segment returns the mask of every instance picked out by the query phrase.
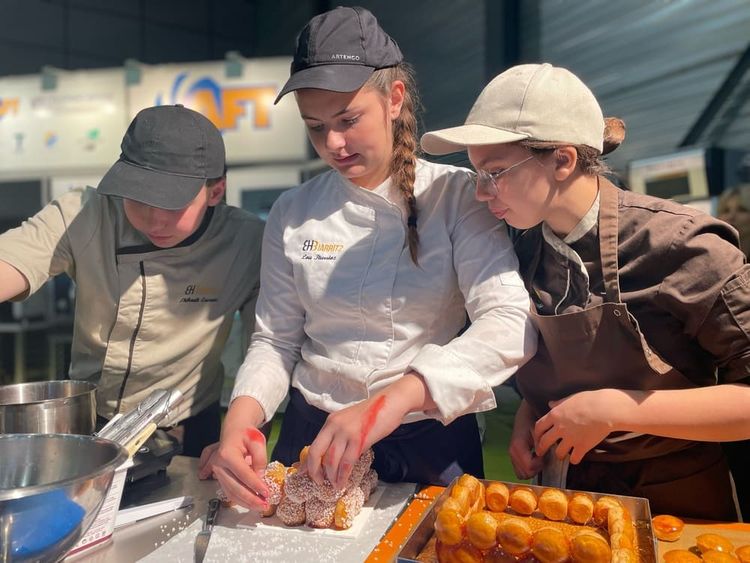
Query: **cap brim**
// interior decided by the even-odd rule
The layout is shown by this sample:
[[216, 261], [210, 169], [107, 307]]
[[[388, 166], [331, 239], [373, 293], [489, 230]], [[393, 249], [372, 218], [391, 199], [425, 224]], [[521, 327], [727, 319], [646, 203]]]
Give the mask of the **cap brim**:
[[425, 133], [421, 138], [420, 143], [422, 148], [427, 154], [442, 155], [465, 150], [468, 146], [500, 144], [509, 143], [529, 138], [527, 135], [478, 124], [468, 124]]
[[333, 64], [315, 66], [295, 72], [288, 80], [275, 100], [274, 104], [278, 103], [283, 96], [292, 91], [307, 88], [321, 89], [337, 92], [353, 92], [363, 86], [376, 69], [372, 67], [350, 64], [341, 65]]
[[109, 170], [99, 183], [97, 190], [100, 194], [115, 196], [133, 200], [155, 207], [168, 210], [177, 210], [186, 207], [198, 194], [207, 179], [185, 176], [180, 176], [148, 169], [131, 164], [119, 159]]

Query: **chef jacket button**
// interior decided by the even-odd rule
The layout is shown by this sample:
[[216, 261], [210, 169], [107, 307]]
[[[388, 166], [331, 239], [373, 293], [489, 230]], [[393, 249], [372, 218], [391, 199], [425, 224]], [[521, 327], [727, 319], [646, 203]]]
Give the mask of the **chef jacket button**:
[[619, 309], [615, 309], [613, 312], [614, 315], [618, 317], [622, 316], [621, 315], [621, 313]]

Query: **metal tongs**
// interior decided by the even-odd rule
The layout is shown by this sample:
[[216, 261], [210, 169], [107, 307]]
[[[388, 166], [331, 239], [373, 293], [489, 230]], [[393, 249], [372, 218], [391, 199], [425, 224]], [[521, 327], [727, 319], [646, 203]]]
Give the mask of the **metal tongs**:
[[156, 428], [158, 423], [167, 416], [172, 408], [183, 398], [180, 390], [170, 390], [160, 389], [154, 391], [131, 411], [123, 415], [119, 414], [112, 418], [96, 435], [100, 437], [114, 441], [125, 447], [132, 456]]

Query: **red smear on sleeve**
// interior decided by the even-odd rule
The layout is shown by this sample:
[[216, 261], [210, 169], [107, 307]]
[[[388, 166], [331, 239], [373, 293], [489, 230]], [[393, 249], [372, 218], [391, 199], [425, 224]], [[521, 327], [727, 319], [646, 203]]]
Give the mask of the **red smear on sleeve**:
[[378, 414], [385, 404], [385, 395], [380, 395], [365, 413], [360, 437], [359, 454], [361, 456], [364, 449], [364, 445], [368, 435], [371, 431], [376, 421]]

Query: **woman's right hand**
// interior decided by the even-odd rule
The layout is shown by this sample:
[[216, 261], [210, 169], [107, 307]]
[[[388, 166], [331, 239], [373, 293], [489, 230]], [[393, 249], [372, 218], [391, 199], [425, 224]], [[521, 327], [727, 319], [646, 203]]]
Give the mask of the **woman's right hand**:
[[513, 430], [511, 436], [509, 450], [511, 461], [517, 476], [522, 479], [530, 479], [541, 471], [543, 464], [543, 459], [535, 454], [533, 433], [536, 420], [528, 403], [522, 399], [515, 417]]
[[223, 423], [220, 442], [206, 464], [204, 471], [211, 471], [228, 499], [246, 508], [257, 510], [268, 510], [267, 500], [269, 493], [262, 479], [267, 463], [266, 441], [264, 434], [257, 428], [265, 416], [258, 402], [250, 397], [240, 396], [233, 401]]

